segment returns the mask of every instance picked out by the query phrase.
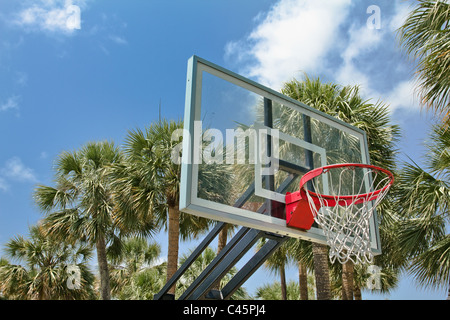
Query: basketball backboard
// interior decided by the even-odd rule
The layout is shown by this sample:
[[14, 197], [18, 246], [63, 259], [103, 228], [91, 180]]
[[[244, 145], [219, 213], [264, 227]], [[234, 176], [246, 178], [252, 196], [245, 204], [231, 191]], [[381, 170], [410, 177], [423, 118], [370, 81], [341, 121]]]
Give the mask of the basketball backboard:
[[[229, 223], [326, 244], [326, 239], [322, 230], [316, 225], [307, 231], [287, 227], [285, 217], [285, 194], [298, 190], [300, 178], [311, 169], [335, 163], [357, 163], [370, 164], [366, 135], [363, 131], [271, 89], [198, 57], [193, 55], [188, 62], [186, 99], [181, 162], [180, 211]], [[370, 219], [370, 231], [371, 247], [374, 254], [381, 253], [376, 212]], [[324, 178], [321, 184], [323, 193], [334, 187]], [[179, 140], [181, 134], [173, 138]]]

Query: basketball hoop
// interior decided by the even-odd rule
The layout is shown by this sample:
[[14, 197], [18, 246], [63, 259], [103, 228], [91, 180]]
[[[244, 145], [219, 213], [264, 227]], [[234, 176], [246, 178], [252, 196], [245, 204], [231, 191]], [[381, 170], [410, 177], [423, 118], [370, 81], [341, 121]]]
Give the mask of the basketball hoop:
[[322, 228], [330, 248], [330, 259], [333, 263], [337, 259], [341, 264], [350, 260], [356, 263], [372, 262], [373, 254], [371, 249], [370, 228], [370, 219], [375, 208], [386, 195], [394, 180], [392, 173], [387, 170], [372, 165], [349, 163], [324, 166], [310, 171], [303, 176], [300, 182], [300, 191], [286, 195], [286, 217], [288, 226], [308, 230], [314, 221]]

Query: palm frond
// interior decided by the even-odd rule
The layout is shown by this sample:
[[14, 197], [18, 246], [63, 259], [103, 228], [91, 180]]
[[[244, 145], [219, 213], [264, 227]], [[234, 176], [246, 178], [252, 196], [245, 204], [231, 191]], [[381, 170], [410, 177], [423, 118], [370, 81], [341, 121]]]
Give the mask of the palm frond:
[[422, 101], [427, 107], [443, 117], [444, 122], [448, 121], [450, 116], [449, 106], [450, 100], [450, 82], [449, 78], [450, 70], [450, 27], [449, 23], [450, 15], [450, 6], [448, 2], [442, 1], [419, 0], [417, 5], [409, 15], [403, 25], [399, 30], [400, 41], [408, 54], [418, 60], [417, 75]]
[[446, 236], [435, 242], [433, 246], [424, 252], [414, 260], [409, 271], [416, 276], [416, 279], [421, 286], [431, 286], [437, 288], [443, 288], [447, 289], [450, 281], [450, 235], [446, 235]]

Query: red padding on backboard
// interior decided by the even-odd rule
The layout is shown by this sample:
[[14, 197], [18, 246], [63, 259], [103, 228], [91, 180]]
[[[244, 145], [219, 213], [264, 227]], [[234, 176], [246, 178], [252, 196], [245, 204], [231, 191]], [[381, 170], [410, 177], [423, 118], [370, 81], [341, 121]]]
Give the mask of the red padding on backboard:
[[292, 193], [286, 193], [286, 222], [288, 227], [300, 229], [305, 230], [309, 230], [314, 222], [314, 216], [310, 208], [309, 202], [301, 197], [301, 195], [299, 191]]

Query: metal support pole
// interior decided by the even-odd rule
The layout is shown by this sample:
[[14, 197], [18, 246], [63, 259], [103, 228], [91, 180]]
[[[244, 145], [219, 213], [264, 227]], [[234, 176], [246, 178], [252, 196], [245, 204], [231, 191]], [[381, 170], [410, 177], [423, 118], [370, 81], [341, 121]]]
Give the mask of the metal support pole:
[[[226, 223], [222, 222], [218, 222], [216, 225], [205, 238], [198, 246], [185, 262], [167, 282], [163, 288], [154, 296], [154, 300], [171, 299], [172, 301], [175, 297], [166, 297], [168, 290], [175, 284], [191, 265], [202, 253], [225, 226]], [[245, 203], [253, 195], [255, 188], [254, 182], [247, 189], [239, 199], [235, 202], [234, 207], [242, 207]]]
[[192, 299], [190, 298], [192, 294], [208, 277], [218, 266], [226, 256], [240, 241], [251, 229], [250, 228], [242, 227], [239, 231], [230, 241], [219, 253], [216, 257], [203, 271], [186, 290], [180, 297], [179, 300]]
[[169, 280], [161, 290], [154, 296], [154, 300], [159, 300], [164, 299], [164, 296], [167, 292], [179, 279], [184, 273], [191, 265], [202, 253], [205, 249], [218, 234], [224, 228], [225, 224], [224, 222], [218, 222], [216, 225], [189, 257], [186, 261], [175, 273]]
[[[196, 300], [201, 299], [214, 287], [217, 282], [221, 280], [226, 273], [232, 268], [249, 249], [251, 249], [258, 239], [262, 236], [263, 232], [259, 230], [254, 229], [250, 229], [245, 235], [239, 242], [232, 246], [232, 247], [223, 259], [222, 263], [218, 264], [210, 271], [205, 279], [192, 293], [189, 297], [185, 297], [191, 300]], [[220, 255], [224, 249], [218, 254]]]
[[239, 287], [241, 287], [245, 282], [271, 255], [274, 251], [280, 247], [282, 243], [288, 239], [288, 237], [278, 237], [278, 239], [271, 239], [260, 249], [258, 251], [240, 270], [226, 285], [222, 290], [222, 295], [223, 299], [229, 299]]

